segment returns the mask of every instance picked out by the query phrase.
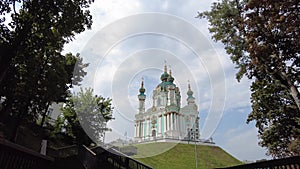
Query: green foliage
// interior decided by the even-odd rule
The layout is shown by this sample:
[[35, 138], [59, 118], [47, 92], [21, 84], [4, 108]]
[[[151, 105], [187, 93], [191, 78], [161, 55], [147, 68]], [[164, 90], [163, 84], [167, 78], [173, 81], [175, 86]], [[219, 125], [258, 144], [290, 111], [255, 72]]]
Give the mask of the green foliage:
[[273, 81], [266, 79], [261, 79], [254, 82], [251, 87], [252, 93], [251, 97], [252, 107], [252, 111], [249, 115], [248, 122], [255, 120], [261, 140], [259, 144], [264, 147], [268, 147], [268, 153], [274, 157], [284, 157], [297, 155], [300, 151], [299, 147], [300, 131], [300, 122], [299, 124], [300, 114], [298, 113], [298, 109], [294, 101], [286, 90], [283, 90], [279, 82]]
[[300, 77], [300, 35], [299, 37], [300, 27], [299, 12], [300, 1], [290, 0], [285, 1], [271, 0], [259, 1], [261, 0], [223, 0], [220, 2], [213, 3], [210, 11], [199, 13], [198, 17], [208, 19], [210, 25], [209, 30], [212, 34], [212, 38], [217, 41], [221, 41], [224, 45], [227, 53], [229, 54], [231, 59], [238, 69], [237, 78], [239, 81], [244, 75], [251, 79], [255, 79], [251, 86], [252, 92], [251, 100], [252, 104], [252, 111], [248, 118], [248, 122], [255, 120], [261, 140], [260, 145], [268, 148], [270, 154], [274, 157], [278, 157], [289, 156], [299, 154], [298, 144], [299, 140], [300, 95], [299, 91]]
[[300, 111], [300, 96], [299, 92], [300, 74], [300, 61], [299, 57], [300, 53], [300, 38], [299, 34], [300, 24], [299, 18], [300, 12], [298, 9], [300, 2], [292, 0], [284, 1], [278, 1], [268, 0], [264, 1], [256, 0], [222, 0], [221, 2], [213, 3], [211, 11], [199, 13], [198, 18], [207, 18], [210, 24], [209, 30], [212, 34], [212, 38], [217, 41], [221, 41], [225, 46], [226, 52], [230, 55], [231, 59], [236, 65], [239, 70], [237, 74], [237, 79], [240, 80], [244, 74], [250, 79], [262, 76], [268, 76], [273, 79], [279, 81], [292, 96]]
[[108, 121], [113, 119], [112, 116], [112, 112], [111, 99], [107, 99], [100, 96], [93, 96], [93, 90], [89, 88], [84, 90], [81, 88], [79, 92], [68, 98], [68, 100], [62, 108], [62, 113], [56, 121], [55, 126], [55, 133], [64, 132], [69, 136], [73, 138], [78, 143], [83, 143], [89, 145], [93, 141], [100, 144], [102, 138], [105, 131], [107, 131], [106, 125]]
[[[0, 115], [2, 120], [6, 116], [13, 116], [16, 120], [16, 125], [22, 122], [34, 122], [40, 114], [45, 114], [50, 103], [64, 101], [68, 94], [68, 89], [74, 84], [78, 84], [86, 73], [83, 70], [88, 64], [83, 64], [79, 54], [75, 56], [70, 53], [65, 55], [62, 54], [63, 46], [67, 43], [74, 39], [75, 35], [82, 32], [87, 28], [91, 28], [92, 20], [88, 10], [87, 9], [93, 0], [54, 0], [48, 1], [32, 0], [28, 1], [12, 0], [5, 0], [0, 2], [0, 97], [5, 98]], [[76, 68], [74, 73], [74, 67]]]
[[[237, 74], [237, 79], [240, 80], [245, 73], [247, 73], [246, 67], [248, 66], [249, 62], [249, 56], [246, 50], [247, 45], [244, 33], [242, 29], [243, 29], [241, 21], [241, 16], [238, 5], [240, 6], [244, 6], [244, 2], [234, 1], [230, 0], [224, 0], [220, 3], [213, 3], [211, 11], [207, 11], [202, 13], [198, 13], [198, 18], [207, 18], [210, 25], [209, 30], [212, 34], [212, 38], [216, 41], [221, 41], [225, 46], [226, 51], [230, 56], [232, 61], [236, 64], [239, 71]], [[239, 4], [235, 3], [239, 2]]]

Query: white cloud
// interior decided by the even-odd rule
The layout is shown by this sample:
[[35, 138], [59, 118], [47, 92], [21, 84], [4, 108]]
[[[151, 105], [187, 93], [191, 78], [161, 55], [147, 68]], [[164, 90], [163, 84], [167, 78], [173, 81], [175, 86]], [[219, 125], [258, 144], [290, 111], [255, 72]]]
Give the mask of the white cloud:
[[123, 17], [142, 12], [141, 3], [139, 0], [127, 0], [126, 3], [124, 1], [112, 0], [100, 0], [102, 1], [96, 0], [91, 6], [90, 11], [92, 15], [93, 19], [92, 29], [91, 30], [87, 30], [84, 32], [75, 36], [76, 39], [72, 42], [66, 45], [65, 46], [64, 50], [67, 54], [67, 52], [80, 53], [84, 48], [87, 42], [100, 30], [105, 26]]
[[[208, 9], [212, 1], [183, 1], [157, 0], [151, 1], [131, 0], [127, 1], [107, 0], [97, 1], [90, 7], [94, 22], [91, 30], [76, 36], [76, 40], [65, 46], [65, 52], [80, 52], [86, 61], [90, 64], [84, 86], [93, 86], [96, 94], [112, 98], [116, 108], [115, 113], [116, 120], [110, 122], [109, 126], [113, 128], [113, 133], [107, 133], [106, 142], [123, 136], [125, 131], [128, 132], [128, 136], [133, 136], [133, 125], [132, 120], [137, 110], [138, 101], [137, 96], [142, 76], [144, 76], [147, 95], [146, 105], [151, 106], [151, 93], [154, 87], [160, 82], [159, 77], [163, 67], [163, 61], [167, 59], [167, 64], [172, 66], [172, 70], [177, 84], [180, 88], [182, 97], [182, 103], [185, 104], [187, 85], [187, 80], [191, 80], [191, 85], [199, 105], [199, 111], [206, 114], [207, 131], [210, 132], [217, 126], [216, 122], [220, 119], [223, 111], [220, 107], [225, 103], [225, 109], [234, 111], [241, 107], [250, 107], [248, 83], [247, 79], [238, 84], [235, 79], [233, 65], [224, 50], [222, 44], [211, 42], [207, 27], [207, 21], [196, 19], [197, 11], [203, 11]], [[254, 131], [235, 130], [226, 134], [230, 136], [219, 143], [228, 151], [241, 159], [257, 154], [258, 158], [261, 154], [261, 149], [256, 145], [257, 139]], [[139, 14], [144, 12], [159, 12], [180, 17], [183, 21], [179, 19], [169, 23], [169, 18], [140, 18], [115, 24], [117, 20], [135, 14]], [[139, 30], [146, 30], [160, 32], [163, 34], [144, 34], [127, 37]], [[156, 25], [150, 25], [147, 20], [163, 21]], [[249, 144], [252, 149], [241, 151], [243, 146], [248, 148]], [[223, 123], [231, 123], [229, 120]], [[197, 29], [189, 29], [192, 27]]]
[[257, 130], [254, 128], [246, 129], [242, 127], [238, 128], [232, 129], [227, 131], [224, 135], [224, 139], [225, 139], [224, 143], [222, 143], [221, 147], [234, 156], [243, 161], [246, 160], [254, 161], [256, 160], [269, 158], [264, 154], [266, 154], [266, 150], [258, 145], [257, 136]]

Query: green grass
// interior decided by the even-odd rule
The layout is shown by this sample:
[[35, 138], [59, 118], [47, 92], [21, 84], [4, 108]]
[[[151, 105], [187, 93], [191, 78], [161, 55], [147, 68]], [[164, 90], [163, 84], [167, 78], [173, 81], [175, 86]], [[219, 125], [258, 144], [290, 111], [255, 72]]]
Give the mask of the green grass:
[[[156, 169], [183, 169], [196, 168], [195, 161], [194, 144], [187, 144], [165, 143], [149, 143], [147, 144], [138, 144], [132, 145], [138, 148], [137, 151], [137, 155], [134, 155], [133, 158]], [[198, 154], [198, 169], [207, 169], [219, 167], [224, 167], [238, 165], [243, 163], [236, 159], [226, 152], [219, 147], [215, 146], [197, 145], [196, 149]]]

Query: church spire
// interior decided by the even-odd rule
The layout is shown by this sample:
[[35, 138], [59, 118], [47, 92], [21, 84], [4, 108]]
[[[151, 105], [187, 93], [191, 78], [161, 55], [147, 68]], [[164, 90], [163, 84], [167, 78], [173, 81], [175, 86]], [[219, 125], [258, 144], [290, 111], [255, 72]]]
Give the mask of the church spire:
[[167, 73], [167, 68], [166, 61], [165, 59], [164, 69], [164, 73]]
[[141, 95], [145, 95], [144, 92], [145, 94], [144, 82], [144, 78], [142, 78], [141, 87], [139, 90], [140, 94]]
[[166, 59], [165, 61], [164, 68], [164, 72], [161, 76], [161, 81], [166, 82], [169, 76], [168, 72], [167, 74], [167, 70]]
[[145, 111], [145, 100], [146, 98], [144, 84], [144, 79], [142, 78], [141, 86], [139, 90], [139, 92], [140, 92], [138, 96], [139, 102], [139, 113], [144, 113]]
[[167, 81], [173, 83], [174, 79], [172, 76], [172, 72], [170, 67], [169, 71], [169, 75], [167, 80], [169, 80]]
[[187, 100], [188, 104], [193, 103], [194, 103], [195, 99], [193, 96], [193, 91], [191, 90], [190, 81], [188, 81], [188, 89], [187, 93], [188, 97]]

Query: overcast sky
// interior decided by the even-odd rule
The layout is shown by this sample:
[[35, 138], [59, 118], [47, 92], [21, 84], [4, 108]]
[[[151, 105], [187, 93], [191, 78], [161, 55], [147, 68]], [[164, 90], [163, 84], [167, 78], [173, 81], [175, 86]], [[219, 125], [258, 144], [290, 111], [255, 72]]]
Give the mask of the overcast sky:
[[249, 86], [251, 82], [244, 78], [239, 84], [235, 78], [236, 71], [231, 61], [225, 52], [222, 45], [212, 41], [207, 29], [208, 25], [207, 21], [196, 19], [197, 11], [209, 10], [212, 1], [201, 1], [155, 0], [151, 1], [131, 0], [126, 1], [108, 0], [98, 0], [90, 7], [93, 18], [92, 30], [88, 30], [76, 36], [76, 40], [66, 45], [64, 52], [80, 53], [84, 60], [90, 64], [87, 70], [88, 74], [83, 81], [83, 87], [94, 87], [95, 94], [113, 98], [115, 120], [108, 124], [114, 131], [106, 134], [106, 143], [118, 138], [126, 139], [123, 134], [127, 133], [127, 138], [132, 139], [134, 130], [134, 116], [137, 112], [138, 102], [137, 96], [142, 77], [144, 78], [147, 98], [145, 103], [148, 109], [151, 105], [151, 94], [153, 90], [160, 81], [160, 77], [165, 60], [172, 72], [176, 85], [180, 88], [182, 105], [186, 104], [187, 81], [190, 81], [199, 109], [201, 134], [202, 138], [212, 137], [216, 144], [240, 160], [254, 160], [266, 158], [264, 149], [258, 146], [257, 132], [254, 123], [246, 124], [247, 116], [251, 111]]

